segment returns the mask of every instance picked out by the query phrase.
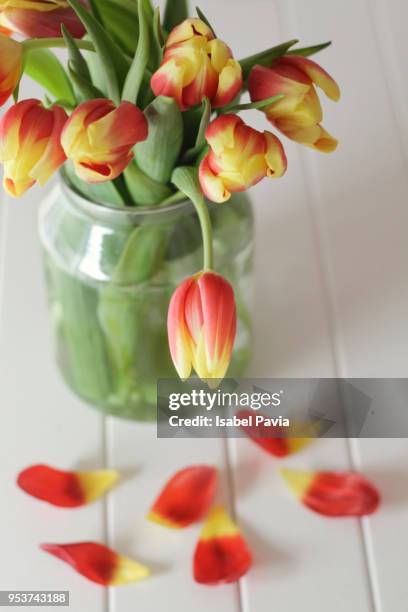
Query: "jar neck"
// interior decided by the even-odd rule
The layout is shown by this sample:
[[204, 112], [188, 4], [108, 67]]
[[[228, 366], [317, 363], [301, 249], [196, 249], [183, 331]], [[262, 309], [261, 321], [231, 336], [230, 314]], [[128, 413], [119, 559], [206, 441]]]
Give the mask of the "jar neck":
[[67, 203], [83, 215], [96, 222], [100, 222], [111, 225], [127, 225], [156, 224], [173, 223], [183, 217], [192, 215], [195, 211], [194, 207], [191, 201], [187, 199], [174, 204], [137, 207], [133, 206], [125, 206], [118, 208], [108, 204], [96, 202], [80, 194], [68, 185], [62, 173], [60, 176], [60, 188]]

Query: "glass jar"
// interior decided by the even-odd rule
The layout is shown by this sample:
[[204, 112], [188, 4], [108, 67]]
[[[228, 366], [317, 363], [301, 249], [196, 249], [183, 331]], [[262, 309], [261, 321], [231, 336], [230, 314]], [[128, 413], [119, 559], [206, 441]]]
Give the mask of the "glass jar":
[[[202, 246], [199, 222], [192, 203], [187, 200], [170, 206], [113, 208], [90, 201], [77, 194], [61, 181], [41, 206], [39, 228], [44, 254], [51, 317], [55, 335], [57, 360], [63, 376], [75, 393], [107, 414], [138, 420], [153, 420], [156, 416], [156, 386], [158, 378], [171, 378], [177, 376], [169, 354], [166, 322], [168, 305], [172, 294], [181, 281], [202, 269]], [[245, 194], [237, 194], [226, 204], [209, 206], [213, 226], [215, 265], [216, 271], [225, 276], [234, 287], [238, 314], [238, 330], [229, 376], [242, 375], [249, 360], [251, 351], [251, 309], [253, 270], [253, 216], [251, 204]]]

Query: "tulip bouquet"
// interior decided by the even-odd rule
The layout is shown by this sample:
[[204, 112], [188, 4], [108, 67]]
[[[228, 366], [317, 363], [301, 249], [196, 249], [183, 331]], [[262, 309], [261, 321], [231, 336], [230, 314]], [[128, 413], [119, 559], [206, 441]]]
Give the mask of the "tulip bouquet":
[[[148, 0], [0, 0], [0, 104], [13, 95], [15, 102], [0, 119], [0, 160], [4, 166], [3, 188], [12, 196], [19, 197], [35, 184], [44, 185], [58, 169], [65, 188], [43, 212], [42, 239], [46, 254], [51, 304], [60, 346], [60, 362], [69, 382], [80, 395], [112, 413], [141, 417], [141, 412], [128, 407], [154, 404], [156, 377], [173, 375], [163, 330], [168, 306], [168, 336], [172, 361], [180, 377], [186, 380], [194, 369], [198, 376], [207, 380], [224, 378], [231, 360], [237, 325], [251, 325], [239, 284], [249, 260], [240, 267], [233, 263], [233, 254], [240, 251], [241, 225], [251, 226], [251, 213], [243, 192], [264, 178], [282, 178], [288, 163], [278, 134], [322, 152], [332, 152], [338, 143], [321, 125], [322, 111], [315, 85], [334, 101], [340, 97], [336, 82], [310, 57], [330, 43], [299, 49], [294, 39], [238, 61], [199, 8], [196, 17], [189, 18], [186, 0], [167, 0], [163, 18]], [[24, 74], [38, 82], [47, 92], [44, 101], [33, 99], [18, 101], [20, 79]], [[260, 132], [245, 123], [238, 113], [254, 108], [264, 113], [272, 131]], [[66, 48], [66, 67], [50, 49]], [[189, 199], [189, 219], [181, 213]], [[249, 91], [250, 101], [242, 103], [239, 98]], [[75, 200], [77, 208], [69, 210], [68, 199]], [[109, 223], [101, 210], [112, 212]], [[167, 214], [160, 224], [151, 220]], [[91, 266], [90, 256], [99, 251]], [[99, 270], [92, 278], [90, 268]]]

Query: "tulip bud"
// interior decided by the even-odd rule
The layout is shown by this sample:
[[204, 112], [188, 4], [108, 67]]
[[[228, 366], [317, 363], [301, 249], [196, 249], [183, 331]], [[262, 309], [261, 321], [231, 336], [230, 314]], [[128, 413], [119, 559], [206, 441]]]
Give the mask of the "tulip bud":
[[18, 197], [37, 182], [43, 186], [54, 172], [63, 164], [66, 159], [60, 143], [60, 138], [63, 127], [67, 119], [64, 109], [57, 105], [48, 109], [43, 107], [42, 103], [35, 99], [29, 99], [18, 103], [11, 107], [0, 120], [0, 160], [4, 165], [3, 187], [11, 196]]
[[199, 170], [200, 185], [205, 195], [208, 199], [218, 203], [224, 202], [230, 198], [232, 192], [244, 191], [265, 177], [276, 178], [280, 177], [285, 173], [287, 165], [285, 153], [281, 143], [274, 135], [268, 132], [262, 133], [246, 125], [237, 115], [225, 114], [213, 121], [206, 130], [206, 139], [210, 147], [210, 151], [202, 161]]
[[0, 25], [14, 32], [29, 38], [36, 37], [61, 37], [61, 25], [63, 24], [73, 37], [80, 38], [85, 34], [85, 29], [81, 22], [69, 4], [67, 0], [30, 0], [23, 2], [20, 0], [0, 0]]
[[112, 180], [120, 175], [134, 157], [132, 150], [135, 144], [146, 139], [148, 131], [146, 117], [134, 104], [124, 101], [117, 108], [112, 101], [105, 99], [94, 99], [85, 102], [77, 107], [65, 125], [62, 135], [61, 142], [67, 157], [73, 161], [76, 173], [78, 177], [89, 183], [98, 183]]
[[236, 310], [233, 290], [230, 284], [221, 276], [212, 272], [205, 272], [186, 279], [178, 288], [173, 295], [170, 303], [168, 315], [168, 333], [171, 356], [180, 378], [187, 379], [190, 375], [193, 368], [201, 379], [220, 379], [225, 376], [230, 362], [236, 331]]
[[248, 85], [252, 101], [256, 102], [280, 94], [285, 95], [282, 99], [264, 110], [270, 122], [290, 139], [323, 152], [331, 152], [336, 149], [338, 141], [334, 138], [320, 125], [323, 116], [319, 98], [315, 89], [315, 85], [321, 88], [330, 99], [338, 101], [340, 97], [339, 87], [329, 74], [313, 61], [304, 57], [296, 56], [284, 56], [273, 62], [271, 68], [255, 66], [250, 75]]
[[0, 34], [0, 106], [4, 104], [9, 97], [13, 92], [19, 82], [22, 71], [23, 53], [23, 46], [18, 42], [1, 33]]
[[201, 19], [188, 19], [173, 29], [168, 38], [162, 63], [151, 79], [151, 87], [156, 96], [162, 95], [174, 98], [182, 111], [201, 103], [205, 96], [210, 100], [214, 108], [225, 106], [235, 98], [242, 88], [242, 70], [239, 62], [233, 59], [232, 53], [228, 46], [220, 40], [215, 38], [211, 29]]

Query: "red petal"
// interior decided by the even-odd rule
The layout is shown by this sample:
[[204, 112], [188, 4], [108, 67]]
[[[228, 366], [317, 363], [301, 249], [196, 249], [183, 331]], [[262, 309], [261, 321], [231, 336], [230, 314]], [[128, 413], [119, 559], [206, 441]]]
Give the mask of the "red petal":
[[[271, 437], [273, 431], [278, 434], [281, 428], [278, 427], [274, 428], [269, 427], [264, 424], [255, 425], [253, 422], [252, 425], [240, 426], [250, 439], [268, 453], [273, 455], [276, 457], [284, 457], [290, 454], [290, 450], [288, 440], [284, 437], [281, 438], [277, 437]], [[241, 419], [248, 419], [252, 416], [252, 423], [256, 414], [253, 410], [242, 410], [236, 415]]]
[[119, 474], [113, 470], [102, 470], [87, 472], [69, 472], [60, 470], [44, 465], [34, 465], [24, 470], [18, 475], [17, 483], [20, 488], [33, 497], [46, 501], [53, 505], [61, 507], [77, 507], [93, 501], [105, 493], [116, 481]]
[[181, 528], [186, 527], [200, 520], [209, 508], [213, 499], [218, 479], [216, 469], [209, 466], [192, 466], [177, 472], [167, 483], [152, 507], [148, 515], [148, 519], [166, 526], [174, 528]]
[[236, 525], [222, 508], [215, 508], [211, 512], [207, 520], [196, 548], [193, 564], [194, 577], [197, 582], [208, 585], [214, 585], [234, 582], [240, 579], [249, 570], [252, 560], [250, 552]]
[[313, 475], [284, 469], [283, 474], [288, 483], [305, 505], [317, 513], [332, 517], [357, 516], [363, 516], [374, 513], [380, 504], [380, 495], [378, 490], [362, 475], [356, 472], [337, 473], [333, 472], [320, 472]]
[[39, 548], [53, 555], [72, 566], [81, 575], [94, 582], [104, 586], [126, 584], [130, 582], [135, 582], [148, 576], [149, 570], [137, 562], [122, 556], [104, 545], [93, 542], [79, 542], [81, 543], [63, 544], [41, 544]]

